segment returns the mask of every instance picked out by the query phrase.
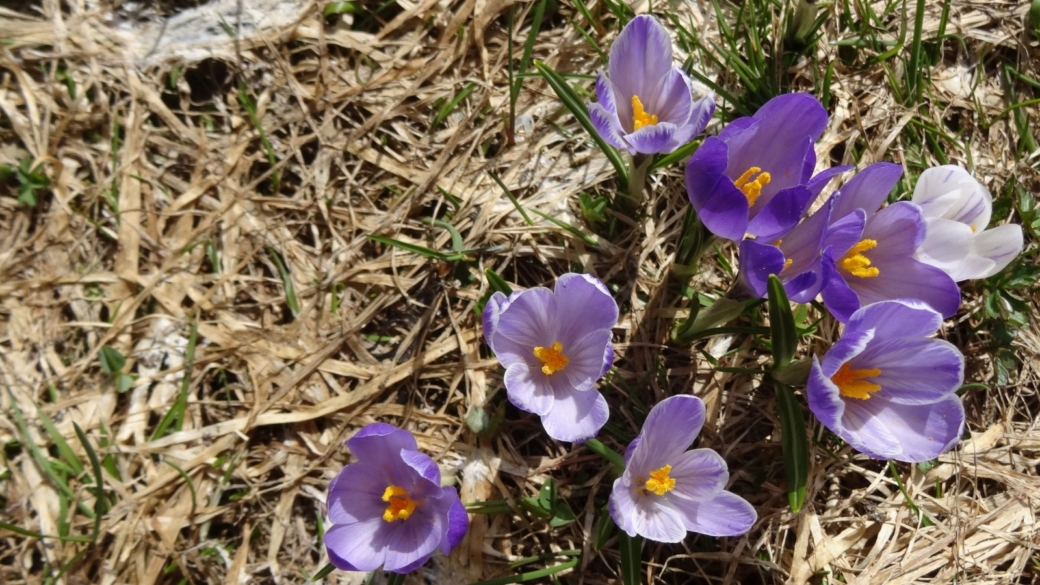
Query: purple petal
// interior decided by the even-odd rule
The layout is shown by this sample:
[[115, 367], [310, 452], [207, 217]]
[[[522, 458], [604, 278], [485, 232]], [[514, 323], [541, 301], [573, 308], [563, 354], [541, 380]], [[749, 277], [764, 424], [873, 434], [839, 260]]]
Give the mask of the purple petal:
[[[605, 348], [609, 346], [612, 334], [609, 329], [600, 329], [589, 333], [584, 337], [574, 342], [570, 345], [564, 345], [564, 352], [570, 361], [564, 369], [555, 373], [547, 378], [557, 396], [574, 391], [583, 391], [592, 389], [602, 370]], [[537, 378], [541, 371], [532, 374]]]
[[526, 363], [518, 362], [508, 367], [505, 372], [504, 381], [507, 392], [507, 397], [513, 405], [524, 411], [539, 415], [547, 414], [552, 408], [554, 397], [554, 389], [543, 373], [534, 371]]
[[779, 274], [784, 270], [785, 258], [780, 249], [775, 246], [758, 243], [754, 240], [746, 239], [741, 242], [739, 251], [740, 263], [740, 273], [739, 277], [742, 285], [750, 291], [758, 298], [765, 298], [767, 294], [768, 278], [770, 274]]
[[505, 368], [522, 361], [533, 364], [533, 347], [549, 347], [558, 340], [559, 326], [554, 295], [548, 289], [539, 287], [526, 290], [519, 294], [501, 311], [490, 345]]
[[386, 522], [380, 517], [365, 522], [337, 524], [331, 527], [325, 532], [324, 539], [330, 558], [334, 565], [344, 570], [369, 571], [375, 570], [382, 566], [386, 555], [385, 542], [380, 542], [377, 538]]
[[356, 523], [375, 518], [381, 518], [386, 505], [381, 498], [388, 484], [381, 466], [365, 463], [354, 463], [347, 466], [330, 482], [327, 503], [329, 519], [335, 524]]
[[589, 117], [596, 131], [605, 142], [618, 149], [628, 151], [631, 153], [632, 149], [624, 140], [621, 135], [621, 129], [616, 114], [612, 114], [608, 111], [599, 103], [593, 103], [588, 105], [588, 111]]
[[735, 187], [730, 179], [723, 174], [727, 163], [727, 146], [720, 140], [709, 136], [695, 152], [688, 163], [685, 173], [686, 185], [689, 198], [699, 217], [707, 229], [717, 236], [735, 241], [742, 240], [747, 229], [749, 207], [747, 197]]
[[762, 189], [755, 206], [763, 206], [770, 201], [775, 194], [787, 188], [802, 185], [809, 180], [812, 171], [811, 164], [806, 164], [806, 157], [813, 156], [813, 140], [800, 132], [795, 135], [775, 134], [769, 132], [771, 124], [764, 122], [751, 130], [738, 136], [729, 142], [729, 158], [726, 172], [727, 176], [734, 180], [753, 167], [758, 167], [771, 174], [771, 182]]
[[862, 330], [871, 329], [875, 331], [875, 336], [882, 339], [904, 337], [927, 337], [936, 332], [942, 324], [942, 316], [925, 303], [909, 299], [880, 302], [865, 306], [853, 314], [847, 325], [846, 334], [851, 330]]
[[931, 460], [949, 449], [958, 442], [963, 432], [965, 415], [962, 403], [956, 395], [950, 395], [945, 399], [935, 403], [923, 405], [899, 405], [871, 399], [864, 402], [864, 408], [871, 411], [878, 422], [884, 426], [901, 449], [895, 454], [890, 456], [867, 454], [882, 459], [891, 458], [901, 461], [915, 463]]
[[860, 306], [859, 297], [850, 286], [836, 267], [830, 251], [826, 250], [821, 263], [823, 271], [824, 286], [821, 292], [826, 307], [839, 322], [847, 322], [850, 317]]
[[767, 121], [767, 126], [770, 130], [769, 135], [779, 135], [786, 134], [802, 136], [808, 136], [814, 141], [818, 140], [827, 126], [828, 118], [826, 110], [815, 96], [807, 93], [789, 93], [777, 96], [769, 100], [755, 113], [754, 118]]
[[846, 399], [841, 431], [835, 433], [856, 450], [878, 459], [893, 459], [902, 452], [902, 446], [889, 430], [889, 426], [881, 419], [876, 416], [875, 409], [888, 404], [881, 400], [869, 399], [865, 400], [855, 399]]
[[384, 423], [371, 423], [363, 428], [347, 441], [348, 448], [359, 461], [376, 465], [389, 461], [400, 461], [399, 453], [403, 450], [417, 450], [418, 447], [414, 438], [410, 433], [392, 425]]
[[845, 404], [840, 395], [840, 391], [825, 374], [818, 358], [814, 355], [809, 377], [807, 382], [806, 393], [807, 400], [810, 410], [821, 423], [837, 435], [842, 435], [842, 418], [844, 414]]
[[705, 418], [705, 409], [703, 403], [699, 398], [688, 395], [677, 395], [662, 400], [651, 409], [641, 430], [639, 443], [629, 463], [629, 467], [635, 475], [648, 476], [650, 472], [678, 460], [680, 456], [692, 443], [702, 429]]
[[385, 541], [385, 558], [383, 568], [387, 571], [405, 573], [417, 568], [428, 560], [437, 549], [441, 541], [446, 519], [425, 510], [420, 505], [409, 519], [403, 521], [385, 522], [381, 530], [385, 535], [385, 539], [377, 537], [376, 542]]
[[896, 299], [920, 299], [947, 318], [952, 317], [960, 306], [960, 291], [955, 282], [942, 270], [919, 262], [909, 257], [898, 259], [879, 257], [874, 262], [882, 275], [876, 278], [865, 278], [851, 277], [849, 284], [856, 293], [862, 305]]
[[494, 334], [495, 326], [497, 323], [501, 307], [506, 301], [506, 295], [501, 292], [495, 292], [488, 300], [485, 306], [482, 317], [483, 332], [486, 343], [490, 346]]
[[617, 526], [631, 536], [639, 535], [658, 542], [675, 543], [682, 541], [687, 532], [678, 513], [670, 506], [664, 504], [663, 499], [653, 496], [634, 496], [634, 489], [626, 480], [627, 475], [616, 479], [609, 500], [609, 511]]
[[[416, 491], [421, 491], [426, 492], [432, 490], [440, 490], [441, 476], [439, 468], [432, 458], [425, 454], [418, 451], [408, 450], [403, 450], [400, 454], [400, 458], [407, 466], [413, 470], [431, 485], [426, 485], [416, 482]], [[419, 497], [416, 493], [412, 495]]]
[[555, 286], [555, 297], [560, 330], [560, 341], [565, 345], [565, 352], [568, 345], [595, 331], [613, 328], [617, 323], [619, 313], [617, 305], [606, 286], [596, 278], [586, 274], [569, 273], [559, 276]]
[[660, 122], [668, 122], [678, 127], [682, 127], [687, 124], [693, 111], [694, 105], [691, 88], [682, 70], [673, 66], [666, 75], [661, 78], [653, 99], [651, 103], [647, 104], [647, 111], [658, 116]]
[[863, 238], [878, 241], [878, 248], [868, 256], [872, 258], [881, 253], [904, 257], [912, 256], [924, 239], [926, 226], [919, 207], [914, 204], [905, 201], [892, 204], [879, 211], [867, 220], [863, 232]]
[[[857, 243], [862, 239], [864, 227], [866, 223], [866, 212], [861, 209], [857, 209], [841, 218], [835, 220], [836, 216], [831, 212], [829, 220], [832, 224], [827, 228], [822, 246], [823, 249], [830, 249], [833, 258], [841, 258]], [[833, 199], [828, 203], [834, 203]]]
[[881, 369], [881, 374], [870, 379], [881, 386], [881, 390], [871, 395], [870, 400], [883, 400], [898, 404], [927, 404], [943, 400], [962, 385], [964, 374], [964, 360], [959, 350], [952, 344], [943, 340], [924, 338], [904, 338], [886, 339], [879, 335], [869, 347], [849, 363], [851, 369]]
[[709, 501], [724, 489], [729, 479], [729, 474], [725, 460], [714, 450], [702, 448], [688, 451], [680, 455], [673, 463], [669, 474], [675, 481], [674, 490], [665, 495], [668, 500], [678, 498], [696, 501]]
[[756, 205], [752, 212], [753, 218], [749, 223], [747, 231], [761, 239], [769, 241], [782, 237], [798, 223], [812, 199], [813, 195], [810, 190], [803, 186], [794, 186], [778, 192], [761, 207]]
[[751, 504], [737, 495], [727, 491], [721, 491], [713, 499], [706, 501], [695, 501], [676, 499], [670, 501], [676, 508], [686, 530], [715, 537], [738, 536], [747, 532], [757, 520], [757, 513]]
[[624, 28], [611, 46], [608, 63], [609, 76], [623, 98], [630, 100], [632, 96], [639, 96], [646, 104], [661, 78], [665, 76], [672, 68], [672, 45], [666, 29], [652, 17], [647, 15], [640, 15], [632, 19]]
[[548, 414], [542, 416], [541, 420], [547, 434], [553, 439], [563, 442], [581, 442], [594, 437], [606, 422], [609, 416], [609, 409], [606, 401], [598, 391], [593, 389], [579, 392], [570, 392], [563, 395], [557, 394], [552, 408]]
[[446, 531], [440, 543], [440, 550], [444, 555], [448, 555], [461, 541], [465, 535], [468, 529], [468, 517], [465, 507], [461, 502], [455, 488], [449, 487], [442, 488], [444, 493], [443, 498], [448, 499], [452, 501], [448, 511], [448, 520], [446, 524]]
[[869, 165], [857, 174], [840, 189], [833, 213], [834, 218], [839, 219], [860, 208], [866, 212], [868, 217], [874, 213], [885, 201], [887, 197], [901, 177], [903, 169], [900, 165], [882, 162]]
[[822, 171], [818, 174], [812, 177], [806, 185], [812, 193], [814, 197], [819, 196], [822, 190], [831, 179], [856, 167], [849, 165], [842, 165], [844, 166], [831, 167]]
[[615, 356], [614, 350], [611, 344], [608, 343], [605, 350], [604, 354], [603, 363], [600, 373], [597, 379], [603, 377], [610, 369], [613, 363]]
[[686, 124], [679, 129], [674, 139], [680, 145], [688, 143], [697, 135], [703, 131], [712, 118], [716, 106], [713, 94], [710, 94], [695, 102], [690, 115]]
[[875, 337], [875, 329], [858, 330], [847, 326], [841, 337], [824, 356], [821, 362], [821, 371], [828, 379], [836, 373], [842, 365], [859, 356], [868, 346]]
[[680, 145], [674, 139], [678, 129], [676, 125], [669, 122], [660, 122], [654, 125], [646, 126], [626, 136], [625, 139], [628, 143], [637, 153], [648, 154], [667, 153], [673, 151]]

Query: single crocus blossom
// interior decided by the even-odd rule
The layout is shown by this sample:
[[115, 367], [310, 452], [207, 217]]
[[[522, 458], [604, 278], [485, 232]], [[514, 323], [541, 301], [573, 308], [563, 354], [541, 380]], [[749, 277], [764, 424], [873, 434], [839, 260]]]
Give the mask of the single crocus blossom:
[[965, 416], [963, 407], [955, 392], [963, 381], [964, 359], [952, 343], [930, 337], [942, 324], [942, 316], [926, 304], [916, 300], [896, 300], [876, 303], [859, 309], [850, 317], [841, 337], [820, 360], [815, 355], [807, 387], [807, 397], [810, 408], [819, 421], [854, 448], [874, 458], [910, 462], [920, 462], [933, 459], [956, 444], [962, 434]]
[[808, 207], [829, 179], [851, 167], [834, 167], [812, 176], [817, 161], [813, 145], [827, 126], [827, 113], [817, 99], [809, 94], [793, 93], [775, 97], [762, 106], [752, 117], [738, 118], [727, 125], [718, 136], [707, 138], [690, 159], [685, 174], [688, 196], [704, 226], [716, 236], [740, 242], [746, 234], [767, 241], [777, 240], [798, 223]]
[[594, 385], [609, 369], [613, 361], [612, 330], [618, 320], [618, 307], [604, 284], [590, 275], [569, 273], [558, 277], [554, 291], [544, 288], [533, 288], [507, 296], [497, 291], [488, 301], [483, 316], [485, 339], [505, 369], [504, 381], [510, 402], [522, 410], [539, 415], [548, 436], [560, 441], [579, 442], [594, 437], [608, 419], [608, 405]]
[[672, 63], [672, 45], [666, 29], [650, 15], [640, 15], [632, 19], [623, 29], [611, 47], [608, 64], [608, 75], [600, 73], [596, 81], [597, 103], [588, 104], [589, 116], [596, 130], [604, 141], [633, 155], [641, 154], [669, 153], [688, 142], [703, 130], [713, 115], [715, 104], [712, 95], [694, 101], [692, 82], [683, 71]]
[[694, 396], [678, 395], [663, 400], [652, 408], [639, 435], [629, 446], [625, 455], [626, 468], [622, 476], [615, 480], [609, 501], [609, 511], [616, 524], [630, 536], [638, 535], [654, 541], [670, 543], [680, 542], [691, 531], [711, 536], [734, 536], [746, 533], [757, 520], [757, 513], [750, 503], [725, 489], [729, 479], [727, 464], [714, 450], [704, 448], [687, 450], [699, 433], [705, 420], [705, 409], [702, 401]]
[[920, 175], [911, 200], [920, 206], [926, 222], [925, 238], [915, 253], [916, 259], [943, 270], [956, 281], [984, 278], [994, 275], [1008, 265], [1023, 250], [1023, 234], [1020, 225], [1009, 224], [986, 230], [992, 215], [992, 196], [967, 170], [955, 165], [946, 165], [927, 169]]
[[446, 555], [461, 541], [469, 525], [466, 512], [454, 487], [441, 487], [440, 469], [430, 457], [418, 451], [415, 438], [409, 433], [387, 423], [373, 423], [366, 426], [346, 442], [357, 462], [347, 465], [330, 484], [327, 500], [329, 518], [333, 525], [325, 533], [324, 540], [330, 560], [338, 569], [352, 571], [370, 571], [380, 568], [397, 573], [407, 573], [423, 565], [438, 549]]
[[[875, 163], [859, 172], [833, 196], [831, 223], [832, 241], [823, 253], [823, 299], [830, 312], [840, 321], [845, 322], [860, 307], [881, 301], [899, 299], [920, 299], [947, 318], [952, 316], [960, 306], [960, 292], [955, 282], [943, 271], [915, 259], [914, 254], [925, 237], [925, 222], [919, 206], [910, 202], [898, 202], [878, 210], [902, 174], [901, 166], [890, 163]], [[857, 225], [862, 225], [862, 231], [856, 232]]]

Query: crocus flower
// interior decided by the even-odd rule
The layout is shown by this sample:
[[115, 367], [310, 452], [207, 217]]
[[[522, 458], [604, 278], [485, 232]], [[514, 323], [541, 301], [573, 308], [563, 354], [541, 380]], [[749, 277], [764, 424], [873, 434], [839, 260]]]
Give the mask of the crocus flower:
[[963, 380], [964, 360], [956, 347], [946, 341], [930, 338], [942, 324], [942, 316], [926, 304], [911, 299], [875, 303], [861, 308], [852, 315], [841, 337], [820, 361], [815, 355], [807, 387], [808, 405], [819, 421], [857, 450], [875, 458], [914, 462], [930, 460], [952, 447], [961, 437], [965, 416], [963, 407], [955, 392]]
[[663, 400], [652, 408], [639, 435], [629, 446], [625, 455], [626, 467], [622, 476], [615, 480], [609, 502], [609, 511], [616, 524], [630, 536], [639, 535], [658, 542], [678, 543], [691, 531], [711, 536], [735, 536], [747, 532], [757, 519], [756, 511], [747, 501], [725, 489], [729, 476], [726, 462], [714, 451], [706, 448], [686, 450], [698, 435], [705, 421], [705, 409], [701, 399], [688, 395], [678, 395]]
[[558, 277], [554, 292], [546, 288], [533, 288], [506, 296], [498, 291], [488, 301], [483, 314], [484, 335], [487, 342], [505, 368], [504, 382], [509, 400], [519, 409], [539, 415], [548, 436], [560, 441], [579, 442], [594, 437], [608, 419], [608, 405], [595, 386], [596, 381], [608, 371], [613, 361], [612, 330], [618, 319], [618, 307], [603, 283], [591, 276], [571, 273]]
[[712, 95], [694, 101], [692, 84], [686, 74], [672, 63], [672, 45], [666, 29], [650, 15], [640, 15], [632, 19], [623, 29], [611, 47], [608, 64], [609, 76], [600, 73], [596, 82], [597, 103], [588, 104], [589, 116], [598, 134], [608, 143], [633, 155], [643, 154], [668, 153], [687, 143], [704, 129], [714, 112], [715, 105]]
[[912, 201], [920, 206], [926, 222], [925, 238], [914, 255], [918, 260], [941, 269], [956, 281], [990, 277], [1006, 267], [1023, 249], [1023, 235], [1020, 225], [1009, 224], [986, 230], [992, 214], [992, 198], [989, 192], [964, 169], [954, 164], [927, 169], [921, 174], [915, 187]]
[[767, 242], [779, 238], [797, 224], [808, 207], [829, 179], [850, 167], [834, 167], [812, 177], [816, 162], [814, 144], [827, 125], [827, 113], [816, 98], [807, 94], [784, 94], [769, 100], [753, 116], [736, 119], [726, 126], [718, 137], [708, 137], [689, 160], [685, 175], [689, 198], [705, 227], [719, 237], [740, 242], [747, 233]]
[[[960, 304], [960, 292], [955, 282], [942, 270], [916, 260], [913, 255], [925, 237], [925, 221], [918, 206], [910, 202], [898, 202], [877, 211], [902, 174], [902, 167], [889, 163], [877, 163], [864, 168], [835, 194], [831, 212], [832, 228], [842, 226], [842, 235], [823, 252], [823, 300], [830, 311], [839, 321], [846, 322], [858, 308], [880, 301], [899, 299], [919, 299], [946, 317], [953, 316]], [[860, 221], [864, 227], [858, 235], [855, 227]]]
[[370, 571], [383, 567], [387, 572], [407, 573], [423, 565], [438, 549], [446, 555], [461, 541], [468, 527], [466, 511], [453, 487], [441, 487], [439, 468], [430, 457], [418, 451], [416, 441], [411, 434], [390, 424], [372, 422], [346, 442], [357, 462], [347, 465], [330, 484], [327, 500], [329, 518], [334, 525], [326, 531], [324, 538], [330, 560], [338, 569], [352, 571]]

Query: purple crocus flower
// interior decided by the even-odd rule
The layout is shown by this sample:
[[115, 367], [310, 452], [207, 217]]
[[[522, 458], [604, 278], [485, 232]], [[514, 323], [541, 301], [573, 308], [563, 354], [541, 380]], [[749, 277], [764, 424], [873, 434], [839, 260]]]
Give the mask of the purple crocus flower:
[[896, 300], [876, 303], [861, 308], [852, 315], [841, 337], [820, 361], [815, 355], [807, 387], [808, 404], [819, 421], [854, 448], [874, 458], [913, 462], [929, 461], [952, 447], [962, 435], [965, 415], [961, 402], [955, 393], [963, 380], [964, 360], [956, 347], [943, 340], [929, 338], [942, 324], [942, 316], [926, 304], [913, 300]]
[[447, 555], [461, 541], [468, 527], [467, 515], [454, 487], [441, 487], [439, 468], [430, 457], [418, 451], [416, 441], [411, 434], [390, 424], [372, 422], [346, 442], [358, 462], [347, 465], [330, 484], [327, 500], [329, 519], [334, 525], [325, 532], [324, 540], [331, 563], [343, 571], [371, 571], [382, 567], [387, 571], [406, 574], [422, 565], [438, 550]]
[[611, 47], [608, 64], [609, 76], [599, 73], [596, 83], [597, 102], [588, 105], [590, 119], [602, 139], [616, 148], [635, 154], [670, 153], [685, 144], [702, 131], [713, 115], [715, 104], [712, 95], [694, 101], [692, 83], [682, 70], [672, 64], [672, 45], [666, 29], [650, 15], [640, 15], [632, 19], [623, 29]]
[[1023, 249], [1023, 236], [1021, 225], [1009, 224], [986, 230], [992, 215], [992, 196], [967, 170], [955, 165], [946, 165], [927, 169], [920, 176], [914, 190], [912, 201], [920, 206], [927, 225], [925, 238], [915, 255], [921, 261], [941, 269], [956, 281], [990, 277], [1006, 267]]
[[712, 449], [687, 449], [698, 435], [705, 421], [705, 409], [702, 401], [694, 396], [678, 395], [663, 400], [651, 409], [640, 433], [627, 449], [625, 455], [626, 467], [622, 476], [615, 480], [609, 502], [609, 511], [616, 524], [630, 536], [639, 535], [658, 542], [678, 543], [691, 531], [712, 536], [735, 536], [747, 532], [757, 519], [757, 513], [750, 503], [725, 489], [729, 476], [726, 462]]
[[814, 144], [827, 126], [827, 113], [816, 98], [808, 94], [794, 93], [775, 97], [762, 106], [753, 116], [734, 120], [716, 137], [708, 137], [690, 159], [686, 169], [686, 184], [689, 198], [705, 227], [719, 237], [740, 242], [747, 233], [767, 242], [779, 238], [798, 223], [807, 208], [829, 179], [850, 167], [834, 167], [812, 177], [816, 162]]
[[[835, 194], [831, 213], [832, 227], [841, 226], [844, 230], [823, 253], [823, 300], [830, 311], [839, 321], [846, 322], [858, 308], [880, 301], [898, 299], [920, 299], [947, 318], [952, 316], [960, 306], [960, 292], [955, 282], [942, 270], [916, 260], [913, 255], [925, 238], [925, 222], [919, 206], [910, 202], [898, 202], [877, 211], [902, 174], [901, 166], [890, 163], [876, 163], [863, 169]], [[862, 220], [863, 231], [856, 236], [855, 225]]]
[[504, 381], [509, 399], [517, 408], [539, 415], [548, 436], [560, 441], [579, 442], [594, 437], [608, 419], [608, 407], [605, 399], [595, 388], [595, 382], [608, 371], [613, 362], [612, 331], [618, 319], [618, 306], [603, 283], [588, 275], [570, 273], [558, 277], [554, 292], [546, 288], [533, 288], [506, 296], [498, 291], [488, 300], [483, 316], [485, 339], [505, 369]]

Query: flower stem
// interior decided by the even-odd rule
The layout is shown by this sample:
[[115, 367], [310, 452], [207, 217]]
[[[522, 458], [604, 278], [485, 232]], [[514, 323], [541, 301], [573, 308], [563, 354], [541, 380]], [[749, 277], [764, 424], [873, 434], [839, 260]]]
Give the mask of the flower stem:
[[398, 573], [387, 571], [385, 573], [387, 585], [403, 585], [406, 575], [407, 574], [402, 573]]
[[597, 439], [588, 439], [584, 444], [588, 449], [600, 455], [615, 465], [623, 469], [625, 466], [625, 462], [624, 457], [620, 454], [604, 445], [602, 442]]
[[653, 161], [653, 156], [638, 154], [631, 158], [631, 171], [629, 176], [628, 191], [628, 204], [637, 209], [642, 202], [643, 192], [648, 174]]

